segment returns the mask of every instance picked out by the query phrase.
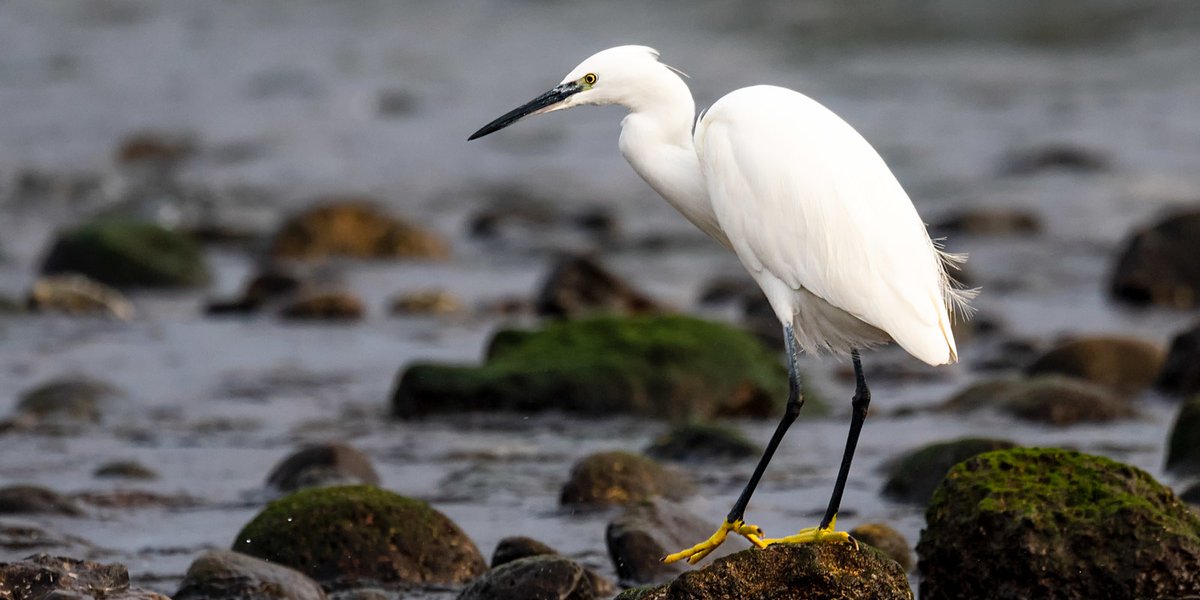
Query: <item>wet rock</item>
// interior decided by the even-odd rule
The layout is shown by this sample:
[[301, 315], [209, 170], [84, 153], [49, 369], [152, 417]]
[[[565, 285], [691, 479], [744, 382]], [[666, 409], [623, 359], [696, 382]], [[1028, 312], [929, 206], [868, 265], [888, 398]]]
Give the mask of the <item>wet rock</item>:
[[1200, 517], [1142, 470], [1106, 459], [1058, 449], [1014, 449], [983, 454], [956, 466], [943, 480], [926, 512], [926, 524], [917, 547], [923, 600], [974, 598], [1180, 598], [1200, 592]]
[[21, 521], [9, 520], [0, 520], [0, 550], [9, 551], [15, 553], [22, 553], [34, 550], [43, 550], [54, 549], [61, 552], [64, 548], [72, 552], [89, 552], [93, 550], [91, 544], [81, 538], [61, 534], [47, 530], [36, 524]]
[[291, 320], [336, 321], [349, 321], [360, 320], [365, 316], [366, 310], [364, 303], [353, 293], [343, 290], [316, 290], [311, 292], [302, 294], [282, 308], [280, 317]]
[[656, 439], [644, 450], [647, 455], [658, 460], [698, 462], [731, 461], [741, 460], [760, 456], [762, 452], [761, 448], [746, 438], [740, 431], [729, 425], [718, 423], [701, 423], [694, 422], [676, 426]]
[[[716, 528], [718, 522], [705, 520], [685, 510], [679, 505], [659, 499], [634, 503], [607, 525], [605, 535], [608, 552], [622, 584], [642, 584], [667, 582], [690, 567], [685, 563], [679, 562], [668, 564], [661, 562], [662, 557], [693, 545], [709, 537]], [[730, 554], [741, 548], [738, 539], [733, 539], [716, 550], [712, 556], [716, 558]]]
[[548, 545], [529, 537], [521, 536], [505, 537], [499, 542], [493, 554], [491, 566], [493, 568], [518, 559], [531, 556], [550, 555], [559, 554], [558, 551]]
[[378, 485], [380, 480], [368, 457], [357, 449], [340, 443], [327, 443], [306, 447], [291, 454], [276, 466], [267, 477], [267, 485], [283, 492], [291, 492], [303, 488], [335, 485], [358, 484]]
[[322, 200], [319, 205], [292, 217], [283, 224], [270, 245], [269, 255], [274, 258], [313, 260], [339, 256], [363, 259], [383, 259], [410, 258], [443, 260], [450, 257], [449, 245], [439, 235], [384, 213], [369, 200], [351, 198]]
[[128, 489], [110, 490], [86, 492], [76, 494], [75, 498], [92, 506], [109, 509], [169, 508], [173, 509], [193, 507], [200, 505], [201, 501], [196, 498], [181, 494], [162, 494], [152, 491]]
[[238, 533], [232, 549], [298, 570], [315, 579], [328, 589], [352, 587], [356, 585], [459, 584], [472, 580], [487, 569], [484, 559], [470, 539], [450, 520], [427, 504], [370, 486], [348, 486], [306, 489], [272, 502]]
[[551, 271], [538, 295], [536, 310], [538, 315], [578, 318], [593, 314], [636, 314], [657, 311], [658, 307], [654, 301], [643, 293], [635, 289], [612, 273], [593, 258], [582, 256], [568, 256], [560, 259]]
[[1017, 176], [1029, 176], [1038, 174], [1044, 171], [1055, 170], [1083, 173], [1097, 173], [1111, 170], [1111, 159], [1097, 150], [1069, 144], [1058, 144], [1016, 151], [1004, 158], [1000, 171], [1002, 175]]
[[153, 470], [136, 461], [114, 461], [103, 464], [94, 471], [93, 476], [100, 478], [133, 479], [142, 480], [150, 480], [158, 478], [158, 474]]
[[56, 599], [151, 600], [172, 600], [164, 595], [129, 586], [129, 575], [125, 566], [120, 564], [104, 564], [64, 557], [36, 554], [18, 562], [0, 563], [0, 595], [8, 589], [8, 594], [2, 597], [16, 599]]
[[682, 316], [644, 316], [623, 318], [609, 317], [553, 323], [536, 332], [502, 331], [494, 336], [483, 367], [464, 367], [435, 364], [416, 364], [403, 369], [392, 397], [392, 414], [407, 418], [433, 413], [473, 411], [509, 411], [532, 412], [551, 409], [591, 415], [632, 414], [683, 421], [721, 416], [771, 416], [779, 413], [786, 398], [786, 373], [778, 358], [747, 334], [725, 325]]
[[882, 492], [886, 496], [897, 501], [920, 505], [926, 504], [939, 484], [952, 467], [967, 459], [989, 451], [1016, 447], [1014, 443], [1006, 440], [977, 438], [963, 438], [957, 440], [930, 444], [907, 453], [889, 467], [889, 473]]
[[1060, 426], [1067, 426], [1080, 423], [1109, 422], [1135, 416], [1136, 412], [1126, 401], [1116, 396], [1107, 388], [1085, 381], [1063, 376], [1048, 375], [1025, 379], [1005, 378], [984, 381], [973, 384], [944, 403], [940, 410], [963, 413], [984, 408], [994, 408], [1020, 419]]
[[240, 296], [236, 299], [212, 302], [205, 309], [208, 314], [235, 314], [255, 312], [269, 303], [290, 299], [308, 284], [306, 280], [291, 272], [278, 266], [271, 266], [253, 276], [247, 283]]
[[915, 565], [913, 553], [908, 541], [899, 531], [889, 525], [882, 523], [867, 523], [854, 528], [849, 533], [853, 538], [861, 543], [869, 545], [879, 550], [898, 563], [905, 572], [911, 571]]
[[28, 305], [30, 309], [40, 312], [62, 313], [72, 315], [99, 315], [125, 320], [131, 319], [135, 311], [132, 303], [117, 290], [81, 275], [73, 274], [40, 277], [33, 285], [28, 296]]
[[628, 590], [619, 596], [616, 600], [678, 600], [702, 598], [756, 598], [780, 600], [911, 600], [913, 596], [904, 572], [897, 563], [869, 546], [862, 546], [857, 550], [853, 544], [827, 543], [828, 544], [773, 545], [763, 550], [751, 549], [717, 560], [698, 570], [686, 572], [670, 583], [656, 588]]
[[657, 496], [680, 500], [690, 492], [691, 486], [682, 475], [672, 470], [665, 468], [649, 458], [623, 451], [611, 451], [593, 454], [584, 458], [574, 465], [568, 481], [561, 490], [560, 503], [565, 506], [580, 506], [589, 507], [635, 503]]
[[209, 281], [209, 271], [199, 246], [188, 237], [152, 223], [113, 218], [95, 220], [58, 234], [41, 267], [42, 274], [78, 273], [99, 282], [119, 288], [136, 287], [162, 287], [171, 288], [200, 286]]
[[38, 424], [59, 424], [74, 425], [100, 422], [102, 415], [102, 408], [109, 401], [122, 393], [116, 387], [102, 380], [78, 376], [68, 376], [43, 383], [30, 390], [22, 393], [15, 408], [16, 414], [30, 417]]
[[593, 600], [601, 597], [591, 588], [591, 582], [582, 566], [564, 557], [552, 555], [526, 557], [504, 564], [489, 571], [465, 587], [459, 595], [457, 600], [506, 600], [520, 598], [555, 600]]
[[1185, 396], [1200, 393], [1200, 322], [1196, 322], [1188, 329], [1175, 336], [1169, 349], [1156, 385], [1159, 390], [1172, 395]]
[[1156, 380], [1162, 368], [1164, 353], [1159, 346], [1138, 339], [1115, 337], [1090, 337], [1067, 342], [1056, 347], [1036, 359], [1025, 371], [1031, 375], [1057, 374], [1084, 380], [1105, 386], [1122, 395], [1134, 395], [1142, 391]]
[[190, 565], [178, 591], [173, 596], [174, 600], [323, 600], [327, 597], [319, 584], [298, 571], [243, 554], [225, 550], [210, 550], [199, 557]]
[[138, 165], [151, 164], [165, 167], [172, 166], [193, 155], [196, 149], [196, 145], [192, 136], [187, 134], [146, 131], [131, 133], [120, 141], [114, 153], [114, 161], [119, 165]]
[[432, 289], [399, 294], [392, 299], [390, 305], [390, 313], [394, 315], [415, 315], [419, 314], [444, 315], [462, 312], [464, 308], [461, 301], [454, 295], [444, 290], [438, 289]]
[[49, 489], [37, 486], [27, 485], [0, 486], [0, 514], [38, 514], [72, 516], [80, 516], [85, 513], [74, 501]]
[[[493, 554], [491, 566], [493, 570], [502, 565], [527, 557], [552, 555], [561, 556], [555, 549], [534, 539], [522, 536], [503, 538], [498, 544]], [[607, 598], [616, 593], [616, 586], [611, 582], [591, 569], [584, 567], [585, 576], [588, 580], [590, 588], [595, 596]]]
[[[468, 234], [474, 239], [492, 242], [503, 241], [528, 246], [531, 242], [544, 244], [549, 241], [552, 247], [576, 247], [582, 241], [589, 246], [614, 242], [619, 234], [619, 223], [608, 206], [599, 204], [572, 211], [563, 210], [561, 202], [554, 198], [544, 197], [535, 192], [511, 186], [501, 186], [485, 192], [488, 197], [485, 207], [469, 217], [467, 226]], [[555, 239], [556, 232], [563, 239]], [[580, 234], [586, 234], [586, 238], [581, 240]]]
[[1167, 445], [1166, 468], [1172, 472], [1182, 474], [1200, 474], [1200, 394], [1183, 403], [1178, 412], [1171, 430]]
[[1111, 279], [1110, 290], [1115, 298], [1137, 305], [1156, 305], [1181, 309], [1191, 309], [1200, 306], [1200, 261], [1195, 260], [1200, 253], [1200, 210], [1172, 215], [1148, 228], [1134, 232], [1119, 256]]
[[1040, 233], [1043, 226], [1039, 215], [1030, 210], [1011, 207], [979, 207], [959, 210], [945, 217], [932, 227], [940, 231], [978, 235], [1027, 235]]

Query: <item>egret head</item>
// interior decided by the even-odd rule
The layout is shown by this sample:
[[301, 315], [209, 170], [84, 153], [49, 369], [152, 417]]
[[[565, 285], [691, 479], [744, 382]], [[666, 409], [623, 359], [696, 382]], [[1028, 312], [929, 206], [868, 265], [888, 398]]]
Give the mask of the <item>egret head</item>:
[[665, 75], [678, 81], [658, 59], [659, 54], [655, 49], [644, 46], [629, 45], [610, 48], [597, 53], [586, 59], [571, 71], [558, 86], [487, 124], [467, 139], [473, 140], [504, 128], [526, 117], [584, 105], [621, 104], [632, 108], [639, 97], [652, 87], [651, 83]]

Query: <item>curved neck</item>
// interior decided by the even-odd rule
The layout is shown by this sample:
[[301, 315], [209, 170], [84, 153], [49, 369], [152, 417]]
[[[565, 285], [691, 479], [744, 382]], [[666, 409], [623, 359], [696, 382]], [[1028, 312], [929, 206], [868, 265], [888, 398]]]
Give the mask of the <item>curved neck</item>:
[[622, 154], [634, 169], [653, 189], [686, 218], [706, 233], [728, 247], [728, 242], [721, 231], [711, 207], [706, 184], [693, 143], [692, 124], [695, 112], [693, 99], [686, 85], [679, 77], [663, 68], [668, 77], [657, 78], [653, 92], [627, 104], [631, 112], [623, 119], [619, 145]]

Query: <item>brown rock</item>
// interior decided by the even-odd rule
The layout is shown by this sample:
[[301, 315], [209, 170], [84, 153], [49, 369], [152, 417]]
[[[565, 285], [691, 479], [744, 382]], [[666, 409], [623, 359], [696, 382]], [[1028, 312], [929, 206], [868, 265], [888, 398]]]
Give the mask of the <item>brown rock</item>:
[[29, 293], [28, 304], [31, 309], [41, 312], [53, 312], [74, 315], [100, 315], [125, 320], [131, 319], [135, 313], [133, 305], [125, 296], [115, 289], [78, 274], [41, 276], [33, 285]]
[[570, 479], [560, 493], [560, 503], [567, 506], [598, 506], [627, 504], [644, 500], [657, 496], [680, 499], [690, 491], [691, 487], [681, 475], [660, 465], [649, 458], [626, 452], [614, 451], [594, 454], [579, 461], [572, 469]]
[[280, 314], [283, 318], [293, 320], [334, 320], [345, 321], [362, 319], [365, 315], [366, 310], [364, 305], [358, 297], [347, 291], [337, 290], [322, 290], [303, 294], [283, 308]]
[[269, 252], [271, 257], [310, 260], [339, 256], [364, 259], [411, 258], [443, 260], [450, 256], [449, 245], [439, 235], [383, 213], [368, 200], [350, 198], [325, 200], [317, 206], [291, 218], [284, 223], [271, 244]]
[[1119, 395], [1135, 395], [1151, 385], [1158, 377], [1164, 361], [1164, 353], [1159, 346], [1138, 339], [1118, 337], [1089, 337], [1066, 342], [1040, 356], [1025, 371], [1031, 375], [1056, 374], [1085, 380], [1109, 388]]
[[1173, 215], [1149, 227], [1133, 233], [1119, 257], [1112, 276], [1110, 289], [1113, 297], [1137, 305], [1151, 304], [1182, 309], [1190, 309], [1200, 306], [1200, 261], [1195, 257], [1200, 256], [1200, 210]]
[[595, 313], [624, 314], [635, 314], [655, 311], [659, 309], [654, 301], [613, 274], [593, 258], [578, 256], [568, 256], [559, 260], [550, 272], [538, 296], [536, 313], [542, 315], [576, 318]]

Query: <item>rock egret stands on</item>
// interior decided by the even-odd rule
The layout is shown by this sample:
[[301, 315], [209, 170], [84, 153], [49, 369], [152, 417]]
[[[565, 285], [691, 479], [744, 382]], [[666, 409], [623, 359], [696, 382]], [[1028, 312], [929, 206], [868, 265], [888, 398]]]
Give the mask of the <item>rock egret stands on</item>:
[[[762, 548], [775, 542], [850, 541], [848, 534], [835, 530], [836, 515], [870, 398], [858, 349], [892, 341], [931, 366], [957, 362], [957, 352], [951, 328], [951, 313], [966, 310], [969, 293], [953, 288], [945, 269], [960, 258], [942, 253], [933, 243], [907, 195], [873, 147], [841, 118], [805, 95], [783, 88], [763, 85], [737, 89], [717, 101], [693, 126], [694, 102], [688, 88], [675, 70], [659, 62], [657, 50], [642, 46], [621, 46], [598, 52], [573, 69], [558, 86], [471, 134], [472, 140], [505, 128], [524, 117], [585, 105], [619, 104], [630, 110], [623, 120], [618, 147], [637, 173], [688, 220], [736, 254], [764, 293], [784, 328], [790, 375], [790, 392], [784, 414], [752, 476], [724, 522], [708, 540], [663, 559], [670, 562], [686, 558], [694, 564], [717, 548], [732, 531]], [[776, 448], [803, 404], [796, 363], [798, 351], [850, 354], [856, 377], [851, 426], [836, 483], [826, 512], [819, 525], [780, 539], [764, 539], [760, 528], [743, 522], [746, 506]]]

